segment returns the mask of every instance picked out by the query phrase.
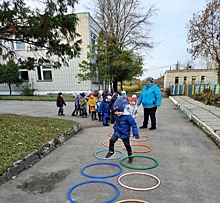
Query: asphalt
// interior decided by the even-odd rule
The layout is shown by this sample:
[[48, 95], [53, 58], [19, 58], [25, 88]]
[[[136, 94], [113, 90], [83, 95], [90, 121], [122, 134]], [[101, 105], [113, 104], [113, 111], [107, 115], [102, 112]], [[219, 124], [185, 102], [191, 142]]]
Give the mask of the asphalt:
[[[108, 148], [102, 144], [107, 143], [109, 138], [108, 134], [113, 131], [112, 125], [105, 127], [98, 121], [91, 121], [91, 117], [85, 118], [75, 117], [71, 116], [73, 108], [73, 102], [67, 102], [65, 109], [65, 116], [58, 117], [55, 102], [23, 101], [0, 101], [0, 114], [9, 113], [32, 116], [47, 117], [55, 117], [61, 119], [68, 119], [77, 121], [82, 128], [76, 134], [46, 156], [32, 166], [18, 174], [14, 179], [0, 185], [0, 202], [3, 203], [67, 203], [71, 202], [68, 198], [67, 194], [73, 189], [71, 193], [72, 202], [87, 203], [113, 202], [116, 203], [120, 200], [133, 199], [143, 200], [135, 202], [164, 203], [220, 203], [220, 197], [219, 193], [220, 187], [220, 170], [219, 129], [220, 121], [219, 117], [220, 109], [207, 106], [184, 96], [176, 97], [163, 98], [162, 105], [157, 112], [157, 129], [152, 131], [145, 129], [138, 130], [142, 138], [138, 142], [132, 141], [133, 151], [142, 151], [133, 155], [141, 157], [134, 157], [133, 163], [129, 165], [125, 159], [123, 163], [136, 168], [132, 169], [124, 167], [120, 163], [121, 158], [116, 158], [122, 154], [126, 157], [126, 153], [119, 140], [115, 148], [121, 152], [115, 154], [112, 160], [108, 160], [102, 159], [107, 152]], [[139, 106], [139, 115], [136, 121], [139, 127], [142, 125], [143, 117], [143, 109]], [[122, 184], [135, 188], [136, 190], [124, 188], [118, 181], [119, 176]], [[118, 173], [120, 166], [122, 170], [119, 175], [113, 176]], [[146, 136], [150, 136], [149, 140], [143, 140]], [[152, 168], [157, 161], [159, 166]], [[114, 196], [117, 196], [116, 200], [110, 201]], [[126, 173], [136, 172], [133, 174], [126, 174]], [[85, 175], [90, 174], [92, 178]], [[120, 194], [116, 195], [119, 189]], [[143, 168], [148, 168], [148, 170], [143, 170]], [[88, 181], [94, 181], [94, 184]]]

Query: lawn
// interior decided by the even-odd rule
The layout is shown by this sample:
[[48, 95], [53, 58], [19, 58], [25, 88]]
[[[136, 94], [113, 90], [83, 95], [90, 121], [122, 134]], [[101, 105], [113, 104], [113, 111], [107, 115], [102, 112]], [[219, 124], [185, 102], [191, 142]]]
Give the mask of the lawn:
[[72, 128], [78, 124], [75, 121], [60, 119], [53, 118], [39, 117], [23, 116], [11, 114], [1, 114], [0, 119], [0, 164], [0, 175], [2, 175], [7, 169], [12, 167], [15, 161], [24, 159], [24, 157], [37, 150], [41, 149], [43, 145], [53, 139], [56, 141], [59, 136], [65, 133], [68, 129]]

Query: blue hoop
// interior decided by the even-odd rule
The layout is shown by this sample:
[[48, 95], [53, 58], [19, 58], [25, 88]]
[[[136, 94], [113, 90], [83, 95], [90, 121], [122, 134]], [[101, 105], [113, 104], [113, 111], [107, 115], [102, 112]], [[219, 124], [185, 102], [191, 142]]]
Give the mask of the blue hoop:
[[[118, 175], [122, 172], [122, 167], [119, 165], [115, 163], [107, 162], [99, 162], [91, 164], [90, 164], [82, 168], [81, 173], [85, 176], [91, 178], [109, 178], [114, 177]], [[96, 165], [110, 165], [118, 167], [120, 169], [118, 173], [107, 176], [94, 176], [86, 174], [84, 172], [85, 169], [91, 167], [91, 166], [95, 166]]]
[[72, 199], [71, 196], [71, 192], [77, 187], [85, 184], [92, 183], [102, 183], [107, 184], [115, 188], [116, 192], [115, 198], [114, 196], [112, 199], [111, 199], [104, 202], [102, 203], [110, 203], [117, 199], [120, 194], [120, 189], [119, 191], [118, 187], [111, 183], [106, 181], [98, 180], [92, 180], [88, 181], [82, 182], [71, 187], [69, 191], [68, 190], [68, 195], [67, 195], [69, 200], [73, 203], [78, 203]]
[[109, 157], [111, 158], [105, 158], [97, 156], [98, 153], [106, 151], [110, 151], [108, 149], [104, 149], [102, 150], [98, 150], [98, 151], [94, 153], [94, 156], [99, 159], [106, 160], [111, 160], [118, 159], [124, 156], [123, 152], [119, 150], [114, 150], [115, 152], [119, 152], [120, 154], [120, 155], [116, 157], [111, 157], [113, 158]]

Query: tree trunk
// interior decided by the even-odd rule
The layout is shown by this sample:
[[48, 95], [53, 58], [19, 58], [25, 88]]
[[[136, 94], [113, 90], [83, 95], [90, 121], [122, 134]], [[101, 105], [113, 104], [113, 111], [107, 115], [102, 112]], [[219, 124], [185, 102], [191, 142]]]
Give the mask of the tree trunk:
[[118, 82], [119, 81], [115, 80], [113, 82], [113, 92], [118, 92]]
[[12, 95], [11, 84], [9, 82], [8, 84], [10, 92], [10, 97]]

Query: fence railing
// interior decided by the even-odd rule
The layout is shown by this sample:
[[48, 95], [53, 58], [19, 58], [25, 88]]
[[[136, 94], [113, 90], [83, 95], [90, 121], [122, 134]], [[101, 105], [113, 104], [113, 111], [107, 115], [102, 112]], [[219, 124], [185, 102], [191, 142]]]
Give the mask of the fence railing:
[[170, 86], [170, 95], [193, 95], [197, 94], [206, 90], [210, 90], [215, 94], [219, 94], [220, 90], [220, 85], [218, 84], [210, 85], [212, 84], [195, 84], [189, 85], [185, 84], [187, 85], [174, 85]]

